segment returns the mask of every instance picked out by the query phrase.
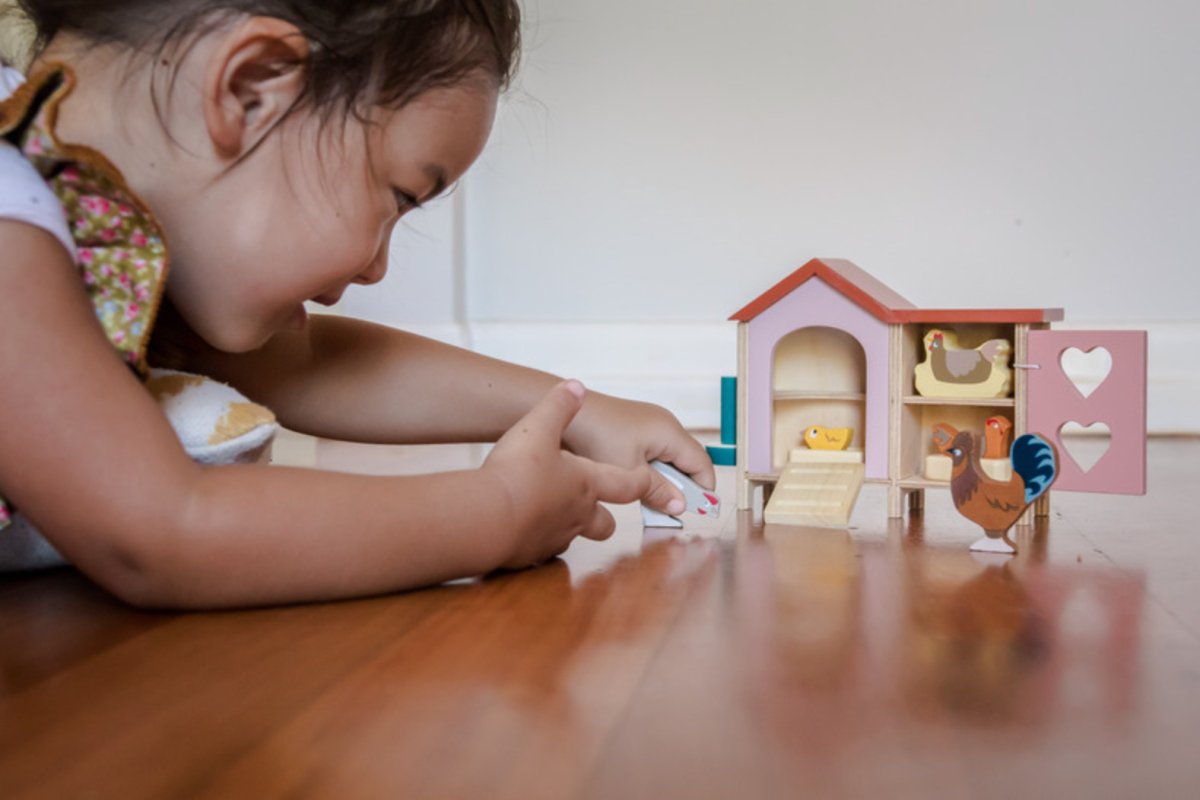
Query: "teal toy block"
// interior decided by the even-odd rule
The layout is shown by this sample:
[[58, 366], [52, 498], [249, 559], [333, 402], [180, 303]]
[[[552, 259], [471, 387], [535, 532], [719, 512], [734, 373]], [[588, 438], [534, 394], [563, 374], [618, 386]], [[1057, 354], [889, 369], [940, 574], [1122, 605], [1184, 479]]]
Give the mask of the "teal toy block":
[[708, 445], [706, 450], [714, 465], [721, 466], [736, 466], [736, 447], [724, 445]]
[[721, 423], [720, 432], [722, 445], [737, 445], [737, 377], [723, 376], [721, 380]]

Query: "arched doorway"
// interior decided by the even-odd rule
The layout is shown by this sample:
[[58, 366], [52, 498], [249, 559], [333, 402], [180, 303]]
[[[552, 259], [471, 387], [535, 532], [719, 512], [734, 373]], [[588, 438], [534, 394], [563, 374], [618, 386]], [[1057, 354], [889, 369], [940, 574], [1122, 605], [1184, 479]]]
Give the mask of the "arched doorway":
[[862, 345], [849, 333], [832, 327], [812, 326], [796, 330], [779, 340], [772, 355], [772, 468], [777, 471], [786, 465], [791, 449], [802, 447], [802, 433], [808, 426], [818, 425], [830, 428], [854, 428], [850, 449], [866, 450], [866, 355]]

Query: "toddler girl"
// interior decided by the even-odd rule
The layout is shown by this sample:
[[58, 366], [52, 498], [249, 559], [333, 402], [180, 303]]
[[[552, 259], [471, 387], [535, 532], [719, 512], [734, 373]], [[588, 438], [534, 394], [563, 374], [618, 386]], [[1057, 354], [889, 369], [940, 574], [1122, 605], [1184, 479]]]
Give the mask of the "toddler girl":
[[[661, 458], [712, 487], [712, 463], [672, 416], [658, 407], [585, 392], [581, 385], [385, 327], [333, 316], [306, 317], [304, 301], [334, 304], [350, 284], [373, 284], [384, 276], [388, 238], [397, 221], [452, 186], [481, 152], [518, 51], [519, 11], [512, 0], [21, 0], [39, 33], [39, 51], [26, 79], [6, 68], [0, 108], [0, 470], [0, 526], [24, 520], [78, 568], [129, 603], [161, 607], [216, 607], [328, 599], [391, 591], [538, 563], [561, 553], [575, 536], [605, 539], [615, 523], [600, 503], [636, 501], [677, 514], [683, 498], [646, 463]], [[202, 467], [188, 456], [145, 383], [150, 368], [165, 366], [219, 379], [275, 412], [282, 425], [318, 436], [384, 443], [497, 441], [479, 469], [410, 477], [369, 477], [259, 465]]]

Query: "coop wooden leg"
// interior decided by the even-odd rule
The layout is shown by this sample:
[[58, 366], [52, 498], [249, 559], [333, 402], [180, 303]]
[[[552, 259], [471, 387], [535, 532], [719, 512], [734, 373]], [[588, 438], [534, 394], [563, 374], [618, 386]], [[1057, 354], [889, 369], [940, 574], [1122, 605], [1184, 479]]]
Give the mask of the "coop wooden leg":
[[922, 511], [925, 506], [925, 491], [922, 489], [916, 489], [908, 492], [908, 507], [911, 512]]
[[753, 501], [753, 483], [747, 478], [741, 477], [737, 482], [737, 508], [741, 510], [751, 509]]
[[898, 485], [890, 485], [888, 491], [888, 517], [894, 519], [898, 519], [904, 517], [903, 504], [903, 491]]

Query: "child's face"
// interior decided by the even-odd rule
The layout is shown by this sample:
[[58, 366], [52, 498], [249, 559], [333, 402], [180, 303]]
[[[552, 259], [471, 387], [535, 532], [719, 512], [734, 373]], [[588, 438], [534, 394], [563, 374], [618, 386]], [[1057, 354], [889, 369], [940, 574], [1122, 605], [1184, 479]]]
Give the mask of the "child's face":
[[380, 109], [370, 124], [333, 122], [323, 128], [314, 113], [297, 113], [265, 138], [257, 150], [164, 220], [173, 256], [169, 287], [171, 299], [194, 330], [214, 347], [227, 352], [243, 352], [260, 347], [281, 330], [300, 328], [307, 322], [302, 303], [309, 300], [332, 305], [351, 283], [376, 283], [386, 273], [389, 236], [400, 217], [412, 209], [412, 201], [425, 202], [456, 181], [483, 150], [495, 113], [496, 91], [473, 83], [428, 92], [398, 111]]

